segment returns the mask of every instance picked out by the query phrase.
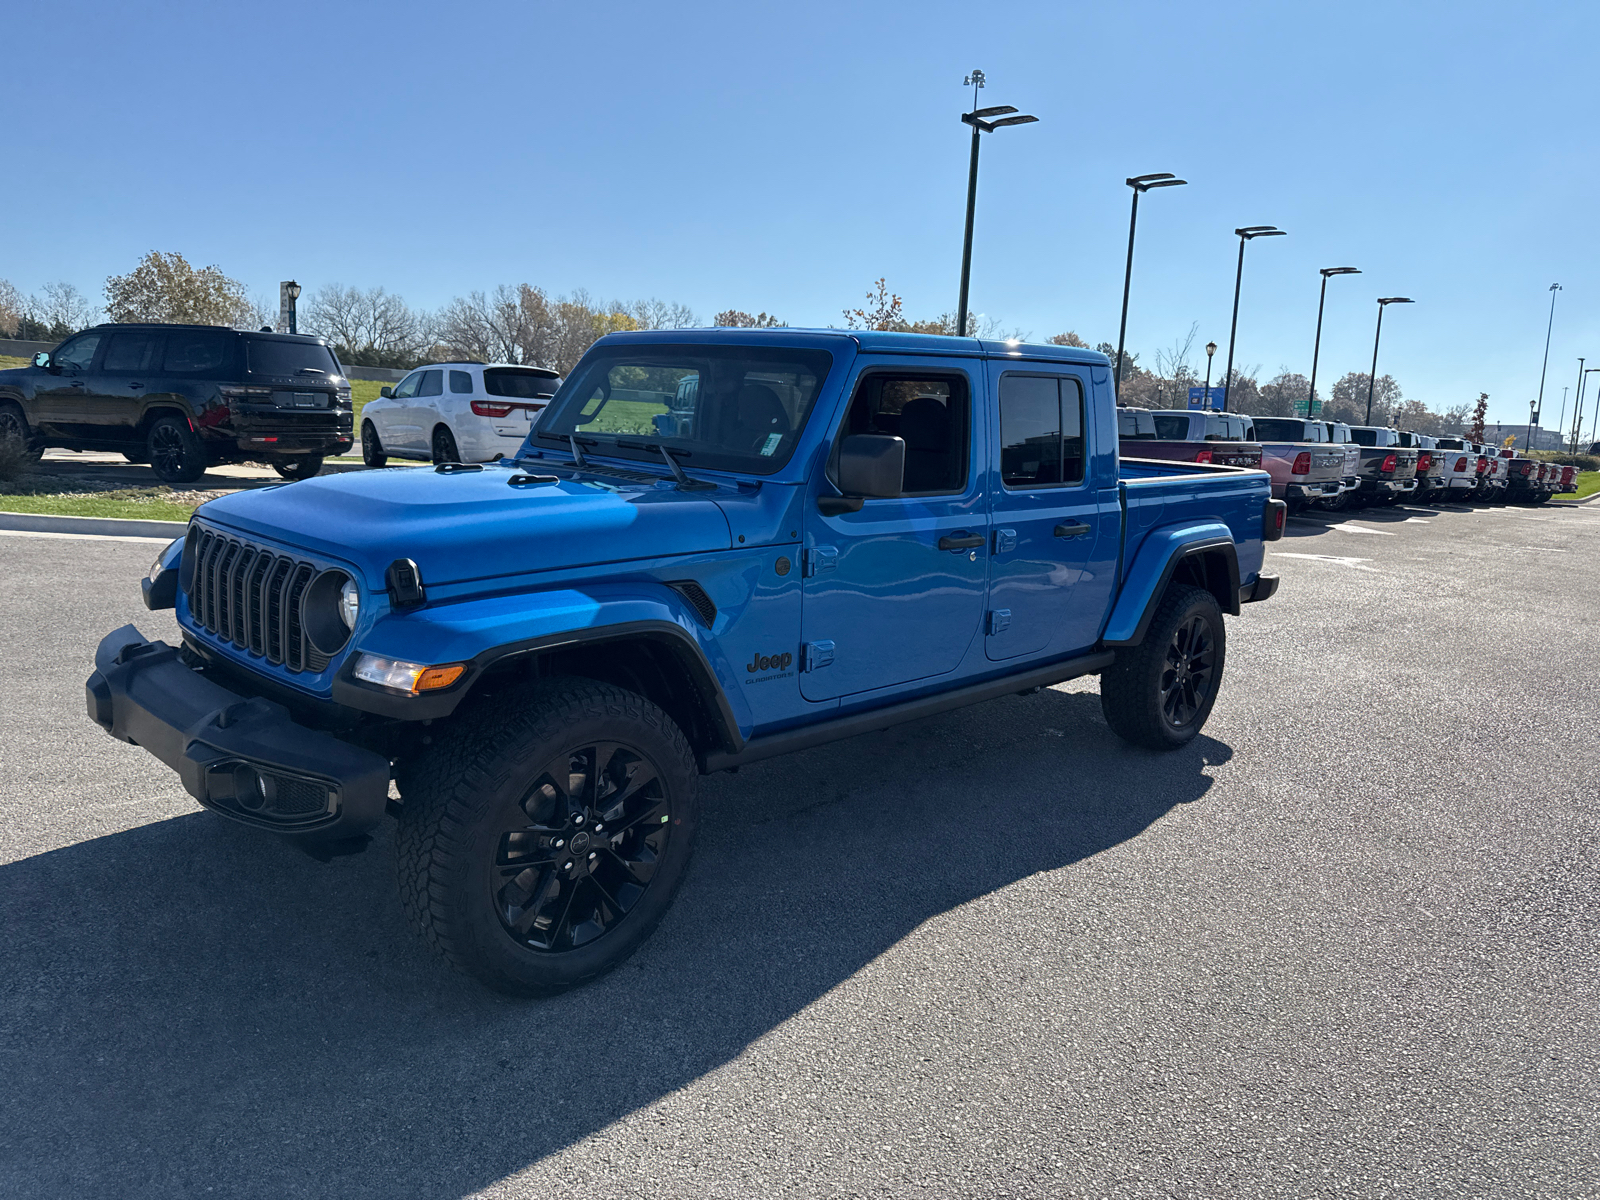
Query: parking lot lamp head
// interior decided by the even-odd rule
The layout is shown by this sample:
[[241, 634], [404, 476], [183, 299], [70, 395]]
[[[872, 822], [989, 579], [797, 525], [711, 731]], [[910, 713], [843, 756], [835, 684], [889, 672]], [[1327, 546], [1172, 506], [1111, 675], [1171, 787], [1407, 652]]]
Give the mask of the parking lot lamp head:
[[297, 301], [301, 294], [303, 288], [296, 281], [290, 280], [283, 286], [289, 301], [289, 331], [292, 335], [297, 333]]
[[1171, 173], [1153, 173], [1129, 178], [1124, 181], [1133, 191], [1124, 291], [1114, 374], [1114, 389], [1119, 391], [1124, 355], [1125, 337], [1139, 197], [1146, 191], [1156, 188], [1187, 185], [1187, 181], [1177, 178]]
[[1387, 297], [1378, 299], [1379, 310], [1374, 345], [1374, 352], [1371, 370], [1369, 374], [1369, 394], [1367, 403], [1365, 424], [1371, 424], [1375, 387], [1376, 370], [1383, 313], [1387, 305], [1397, 303], [1413, 304], [1414, 300], [1404, 297]]
[[1210, 408], [1210, 382], [1213, 359], [1217, 349], [1216, 343], [1212, 341], [1206, 344], [1205, 351], [1207, 358], [1205, 384], [1203, 391], [1203, 407]]
[[1261, 236], [1281, 236], [1287, 233], [1272, 226], [1239, 227], [1234, 233], [1240, 238], [1236, 283], [1227, 360], [1224, 379], [1224, 411], [1231, 411], [1229, 406], [1232, 368], [1234, 357], [1237, 321], [1245, 246], [1247, 242]]
[[1021, 113], [1013, 106], [1005, 105], [976, 108], [978, 90], [986, 85], [982, 70], [974, 70], [963, 82], [974, 89], [974, 110], [961, 115], [961, 121], [970, 126], [972, 130], [965, 226], [957, 314], [957, 336], [966, 336], [967, 328], [971, 251], [975, 211], [975, 200], [981, 133], [990, 133], [1000, 128], [1037, 122], [1038, 118]]
[[1362, 273], [1358, 268], [1346, 267], [1321, 268], [1319, 272], [1322, 278], [1312, 366], [1308, 395], [1307, 418], [1315, 417], [1315, 388], [1320, 348], [1320, 336], [1323, 320], [1327, 282], [1331, 276]]

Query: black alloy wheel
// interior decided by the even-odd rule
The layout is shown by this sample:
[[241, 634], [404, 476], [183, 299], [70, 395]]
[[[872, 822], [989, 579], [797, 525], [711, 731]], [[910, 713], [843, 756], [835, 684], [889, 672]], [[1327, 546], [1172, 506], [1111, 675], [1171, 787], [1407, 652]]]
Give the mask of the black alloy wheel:
[[42, 458], [43, 447], [30, 448], [31, 432], [25, 416], [20, 408], [13, 403], [0, 403], [0, 441], [15, 441], [21, 448], [22, 457], [35, 462]]
[[301, 456], [291, 459], [272, 463], [278, 476], [291, 481], [308, 479], [316, 476], [321, 470], [324, 460], [322, 456]]
[[536, 952], [557, 953], [585, 946], [614, 932], [648, 890], [671, 835], [671, 807], [656, 766], [637, 749], [613, 742], [597, 742], [562, 754], [547, 765], [519, 804], [505, 811], [496, 839], [493, 869], [489, 882], [494, 909], [507, 935], [519, 945]]
[[1204, 614], [1197, 614], [1184, 621], [1174, 633], [1167, 647], [1161, 685], [1161, 704], [1163, 715], [1174, 729], [1185, 729], [1205, 707], [1214, 690], [1217, 644], [1209, 621]]
[[448, 427], [441, 425], [435, 428], [432, 437], [432, 459], [435, 464], [461, 461], [456, 441]]
[[153, 472], [163, 481], [169, 483], [190, 483], [204, 475], [206, 464], [204, 449], [198, 437], [188, 426], [187, 422], [171, 415], [159, 419], [151, 426], [147, 439], [147, 453]]
[[370, 421], [363, 421], [361, 429], [361, 442], [363, 463], [366, 467], [375, 469], [385, 467], [388, 461], [375, 427]]
[[1118, 649], [1115, 662], [1102, 673], [1100, 690], [1102, 713], [1114, 733], [1133, 744], [1159, 750], [1177, 749], [1195, 738], [1209, 716], [1218, 694], [1226, 660], [1226, 638], [1221, 608], [1210, 591], [1188, 584], [1171, 584], [1162, 597], [1139, 644]]

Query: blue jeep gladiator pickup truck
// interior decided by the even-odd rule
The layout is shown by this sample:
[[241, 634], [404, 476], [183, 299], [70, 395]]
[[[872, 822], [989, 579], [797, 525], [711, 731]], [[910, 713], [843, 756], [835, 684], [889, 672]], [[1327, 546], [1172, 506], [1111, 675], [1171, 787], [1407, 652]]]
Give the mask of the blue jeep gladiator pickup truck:
[[713, 330], [608, 335], [585, 354], [513, 461], [348, 473], [227, 496], [206, 504], [143, 581], [149, 608], [175, 607], [182, 644], [151, 643], [129, 625], [102, 640], [86, 690], [89, 715], [116, 738], [144, 747], [176, 771], [195, 800], [226, 817], [294, 838], [319, 856], [354, 849], [388, 811], [397, 818], [400, 895], [423, 937], [453, 963], [501, 990], [537, 995], [581, 983], [613, 967], [650, 935], [683, 877], [697, 830], [697, 776], [997, 697], [1098, 673], [1106, 723], [1126, 740], [1159, 750], [1192, 740], [1215, 704], [1225, 665], [1224, 614], [1273, 595], [1278, 580], [1262, 572], [1265, 541], [1281, 536], [1284, 510], [1260, 470], [1119, 459], [1115, 399], [1106, 357], [1079, 349], [893, 333]]

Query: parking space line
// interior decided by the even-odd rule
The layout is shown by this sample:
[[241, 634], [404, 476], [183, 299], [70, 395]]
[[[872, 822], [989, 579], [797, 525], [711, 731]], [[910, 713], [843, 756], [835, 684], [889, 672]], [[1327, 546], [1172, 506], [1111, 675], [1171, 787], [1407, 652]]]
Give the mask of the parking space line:
[[7, 536], [31, 538], [78, 540], [144, 543], [162, 545], [170, 544], [173, 539], [164, 537], [148, 537], [125, 535], [113, 535], [13, 530], [0, 529], [0, 536]]
[[1328, 528], [1346, 532], [1373, 534], [1384, 536], [1395, 536], [1392, 532], [1374, 529], [1348, 522], [1336, 524], [1330, 524]]

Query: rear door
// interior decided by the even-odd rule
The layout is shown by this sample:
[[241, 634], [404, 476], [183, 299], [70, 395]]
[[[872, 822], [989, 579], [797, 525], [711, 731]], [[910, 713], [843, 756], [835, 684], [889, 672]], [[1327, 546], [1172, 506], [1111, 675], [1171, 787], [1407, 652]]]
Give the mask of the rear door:
[[97, 368], [90, 376], [86, 405], [86, 435], [105, 440], [126, 440], [139, 420], [147, 393], [158, 388], [164, 335], [152, 330], [130, 330], [110, 334]]
[[1086, 425], [1091, 389], [1087, 369], [1052, 365], [998, 370], [994, 415], [994, 485], [991, 492], [992, 555], [985, 639], [986, 657], [999, 661], [1027, 654], [1064, 653], [1091, 645], [1097, 638], [1104, 606], [1094, 603], [1074, 603], [1074, 591], [1087, 576], [1106, 513], [1121, 514], [1115, 487], [1097, 489], [1091, 485]]
[[990, 526], [984, 497], [985, 423], [973, 415], [982, 380], [980, 360], [897, 358], [892, 365], [878, 366], [862, 355], [839, 439], [858, 432], [900, 436], [906, 443], [904, 490], [900, 497], [864, 500], [860, 511], [827, 516], [808, 503], [803, 557], [801, 693], [814, 702], [945, 676], [960, 664], [979, 630], [984, 610]]

